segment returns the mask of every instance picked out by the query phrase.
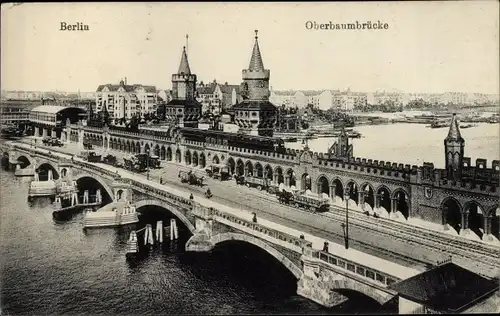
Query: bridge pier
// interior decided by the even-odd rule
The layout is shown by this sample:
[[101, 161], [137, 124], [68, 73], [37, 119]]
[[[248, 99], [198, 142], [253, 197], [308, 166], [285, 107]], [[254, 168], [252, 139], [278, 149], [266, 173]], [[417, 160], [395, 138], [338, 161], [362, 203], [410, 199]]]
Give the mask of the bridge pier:
[[332, 280], [332, 275], [329, 275], [329, 271], [323, 270], [319, 267], [309, 263], [305, 258], [312, 258], [312, 248], [306, 247], [302, 256], [303, 266], [302, 265], [303, 271], [302, 277], [298, 280], [297, 289], [297, 294], [309, 299], [317, 303], [326, 307], [331, 307], [336, 306], [346, 301], [348, 298], [341, 294], [332, 290], [329, 284]]
[[212, 250], [214, 246], [210, 240], [212, 236], [213, 230], [213, 221], [212, 216], [209, 211], [206, 207], [202, 207], [199, 203], [194, 203], [193, 207], [192, 212], [195, 218], [195, 226], [196, 230], [191, 238], [187, 241], [186, 246], [186, 251], [199, 252], [207, 252]]

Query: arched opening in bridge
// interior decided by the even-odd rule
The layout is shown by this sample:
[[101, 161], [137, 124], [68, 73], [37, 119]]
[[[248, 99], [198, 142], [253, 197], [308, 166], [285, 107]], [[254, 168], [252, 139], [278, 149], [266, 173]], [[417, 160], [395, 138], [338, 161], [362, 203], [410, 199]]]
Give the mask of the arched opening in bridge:
[[464, 211], [468, 217], [468, 228], [481, 238], [484, 233], [484, 220], [483, 209], [476, 201], [472, 201], [464, 204]]
[[171, 147], [168, 147], [166, 150], [166, 160], [168, 161], [172, 161], [172, 151]]
[[200, 153], [199, 160], [199, 165], [201, 168], [205, 168], [206, 166], [206, 160], [205, 155], [204, 153]]
[[[192, 235], [190, 231], [183, 221], [178, 218], [175, 214], [166, 207], [158, 205], [149, 204], [149, 205], [140, 206], [135, 210], [139, 213], [139, 217], [138, 230], [146, 226], [147, 223], [152, 225], [155, 242], [156, 245], [157, 241], [156, 230], [158, 220], [161, 221], [164, 228], [164, 235], [163, 237], [165, 245], [170, 240], [166, 236], [166, 227], [169, 232], [170, 223], [171, 219], [175, 219], [178, 228], [179, 236], [177, 243], [180, 248], [177, 250], [184, 251], [186, 242]], [[139, 244], [144, 245], [144, 235], [140, 233], [140, 240]]]
[[192, 161], [191, 158], [191, 154], [190, 150], [186, 150], [185, 155], [185, 164], [187, 165], [191, 165]]
[[236, 172], [238, 176], [242, 176], [245, 175], [245, 169], [243, 161], [240, 159], [238, 159], [236, 163]]
[[274, 177], [273, 172], [273, 170], [271, 166], [267, 164], [264, 170], [265, 177], [269, 182], [270, 183], [272, 182]]
[[144, 153], [150, 153], [150, 148], [149, 144], [145, 144], [144, 147]]
[[390, 314], [397, 314], [399, 309], [398, 302], [397, 298], [390, 301], [383, 305], [373, 298], [365, 294], [355, 290], [349, 289], [337, 289], [331, 290], [345, 296], [348, 300], [335, 307], [341, 314], [344, 311], [354, 311], [358, 314], [377, 314], [381, 315]]
[[311, 177], [308, 173], [304, 173], [301, 177], [301, 189], [305, 191], [311, 191], [312, 189], [312, 181]]
[[195, 150], [192, 155], [192, 163], [194, 167], [197, 167], [198, 165], [198, 154]]
[[348, 193], [349, 191], [349, 198], [357, 204], [359, 203], [358, 198], [358, 186], [355, 181], [350, 180], [352, 181], [347, 182], [346, 186], [347, 190]]
[[395, 203], [394, 208], [395, 206], [395, 212], [399, 212], [406, 218], [404, 219], [408, 219], [409, 215], [409, 198], [405, 191], [401, 189], [397, 189], [396, 191], [395, 189], [393, 196]]
[[28, 158], [24, 156], [19, 156], [17, 160], [18, 164], [19, 165], [21, 169], [23, 169], [27, 167], [31, 164]]
[[165, 160], [166, 158], [166, 150], [164, 146], [162, 145], [160, 150], [160, 154], [159, 156], [161, 160]]
[[490, 233], [498, 239], [500, 239], [500, 233], [499, 235], [500, 227], [500, 207], [496, 207], [492, 210], [491, 210], [489, 215], [490, 219], [489, 218], [490, 224]]
[[247, 161], [245, 165], [245, 176], [253, 177], [253, 166], [251, 162], [249, 161]]
[[373, 187], [370, 184], [366, 183], [364, 184], [363, 184], [361, 188], [362, 192], [364, 192], [364, 202], [369, 205], [371, 209], [373, 209], [375, 205], [375, 199]]
[[139, 142], [138, 141], [135, 145], [135, 152], [133, 152], [137, 154], [141, 153], [141, 147]]
[[391, 212], [391, 197], [390, 192], [388, 188], [384, 186], [381, 186], [377, 191], [377, 197], [375, 197], [380, 199], [380, 207], [385, 209], [388, 213]]
[[125, 143], [125, 151], [128, 153], [130, 153], [130, 142], [127, 140]]
[[344, 199], [344, 190], [342, 182], [341, 183], [340, 179], [335, 179], [332, 181], [332, 185], [333, 185], [335, 189], [334, 192], [335, 196], [341, 198], [339, 199]]
[[174, 160], [178, 163], [182, 162], [181, 161], [181, 155], [182, 157], [180, 149], [177, 149], [176, 152], [176, 160]]
[[230, 175], [233, 175], [235, 172], [236, 164], [233, 158], [231, 157], [229, 157], [227, 161], [227, 165], [229, 170]]
[[66, 168], [62, 168], [61, 171], [61, 177], [64, 178], [67, 176], [67, 170]]
[[286, 174], [289, 180], [289, 185], [290, 187], [293, 186], [295, 187], [296, 185], [296, 177], [294, 171], [292, 169], [288, 169]]
[[49, 176], [49, 170], [52, 174], [52, 179], [55, 180], [59, 179], [59, 174], [57, 171], [51, 164], [47, 163], [42, 163], [41, 165], [36, 168], [36, 172], [38, 173], [39, 181], [47, 181]]
[[263, 168], [261, 164], [260, 163], [256, 163], [255, 166], [255, 176], [258, 178], [263, 178]]
[[[233, 240], [229, 240], [216, 244], [212, 252], [207, 254], [197, 253], [192, 259], [193, 263], [195, 267], [194, 271], [200, 271], [200, 277], [204, 277], [210, 275], [217, 279], [226, 280], [228, 286], [233, 286], [251, 292], [253, 297], [258, 296], [260, 300], [265, 299], [271, 301], [291, 297], [296, 295], [297, 287], [297, 280], [293, 273], [272, 255], [265, 250], [253, 244], [243, 241]], [[210, 269], [210, 273], [206, 273], [206, 268]], [[200, 256], [206, 258], [205, 260], [200, 260]]]
[[154, 155], [160, 157], [160, 148], [158, 144], [156, 146], [155, 144], [154, 151]]
[[213, 160], [212, 158], [212, 163], [215, 164], [220, 164], [220, 160], [217, 155], [214, 155]]
[[453, 198], [448, 198], [443, 201], [441, 208], [442, 208], [442, 212], [443, 224], [448, 224], [452, 228], [459, 234], [462, 227], [461, 228], [462, 214], [461, 216], [462, 211], [461, 206], [459, 202]]
[[76, 180], [79, 200], [80, 204], [83, 199], [84, 191], [87, 190], [89, 191], [89, 200], [91, 203], [95, 201], [97, 189], [99, 189], [101, 194], [102, 200], [102, 205], [104, 206], [112, 201], [111, 195], [110, 197], [111, 192], [108, 192], [104, 186], [97, 180], [89, 176], [85, 176]]
[[320, 176], [317, 181], [317, 190], [318, 194], [322, 194], [323, 196], [325, 193], [328, 197], [330, 193], [329, 184], [329, 182], [327, 178], [323, 175], [324, 176]]

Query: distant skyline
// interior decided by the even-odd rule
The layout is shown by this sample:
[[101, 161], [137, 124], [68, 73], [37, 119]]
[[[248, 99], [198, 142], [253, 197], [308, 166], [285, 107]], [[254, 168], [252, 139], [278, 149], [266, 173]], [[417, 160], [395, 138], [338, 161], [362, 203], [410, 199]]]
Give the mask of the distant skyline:
[[[171, 75], [177, 71], [186, 34], [189, 34], [188, 52], [191, 71], [206, 83], [216, 79], [221, 83], [240, 84], [241, 70], [248, 67], [254, 39], [254, 29], [259, 29], [259, 43], [265, 67], [271, 70], [270, 84], [274, 90], [315, 90], [334, 89], [373, 92], [381, 90], [426, 93], [457, 92], [499, 94], [499, 6], [497, 1], [461, 1], [456, 2], [303, 3], [26, 3], [22, 5], [2, 4], [1, 14], [1, 86], [2, 90], [93, 92], [100, 84], [117, 83], [126, 76], [129, 84], [155, 85], [159, 89], [171, 89]], [[306, 30], [306, 22], [329, 23], [379, 22], [388, 24], [387, 30]], [[59, 31], [61, 22], [72, 24], [79, 22], [89, 26], [89, 31]]]

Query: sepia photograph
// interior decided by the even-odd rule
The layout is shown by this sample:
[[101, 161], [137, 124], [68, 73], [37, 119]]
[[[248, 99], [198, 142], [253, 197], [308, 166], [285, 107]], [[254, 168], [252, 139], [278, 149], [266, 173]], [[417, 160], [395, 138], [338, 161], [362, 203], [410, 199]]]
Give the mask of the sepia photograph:
[[0, 197], [0, 315], [275, 315], [496, 314], [500, 313], [500, 74], [499, 1], [471, 1], [261, 2], [125, 2], [5, 3], [1, 4]]

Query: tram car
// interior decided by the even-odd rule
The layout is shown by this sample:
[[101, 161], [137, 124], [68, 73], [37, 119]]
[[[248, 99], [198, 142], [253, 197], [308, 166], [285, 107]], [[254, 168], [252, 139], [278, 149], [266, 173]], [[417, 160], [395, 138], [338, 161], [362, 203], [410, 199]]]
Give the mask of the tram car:
[[178, 176], [181, 180], [182, 183], [187, 183], [191, 185], [194, 185], [203, 186], [204, 177], [202, 176], [200, 177], [194, 174], [193, 172], [179, 171]]
[[270, 185], [270, 180], [268, 179], [267, 179], [248, 176], [244, 177], [244, 185], [246, 185], [248, 187], [253, 187], [260, 191], [263, 190], [267, 190]]
[[97, 155], [96, 152], [92, 151], [83, 151], [82, 153], [81, 151], [81, 156], [85, 161], [92, 162], [101, 162], [101, 155]]
[[297, 208], [304, 209], [307, 211], [315, 213], [318, 212], [325, 212], [329, 210], [330, 203], [329, 199], [307, 194], [301, 193], [294, 193], [284, 190], [278, 195], [278, 199], [280, 203], [288, 205], [292, 205]]
[[219, 179], [221, 181], [227, 180], [231, 178], [231, 176], [229, 172], [229, 167], [225, 165], [219, 164], [213, 164], [206, 168], [205, 170], [208, 175], [209, 176], [215, 179]]
[[117, 157], [113, 155], [109, 154], [108, 155], [102, 158], [102, 163], [107, 164], [113, 166], [120, 166], [120, 162], [119, 164]]
[[123, 165], [125, 169], [130, 171], [137, 172], [143, 172], [147, 170], [147, 165], [146, 160], [142, 159], [140, 159], [135, 156], [133, 156], [128, 159], [125, 158], [123, 159], [124, 163]]

